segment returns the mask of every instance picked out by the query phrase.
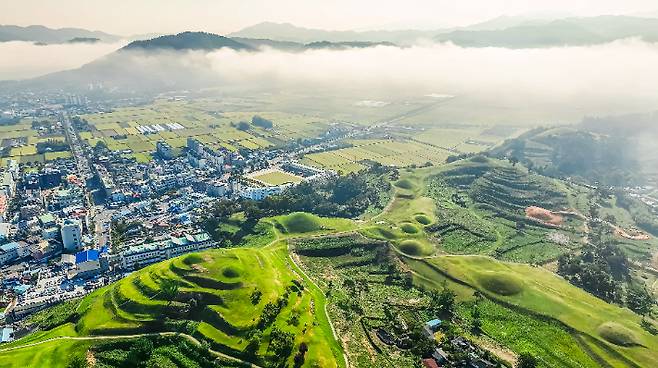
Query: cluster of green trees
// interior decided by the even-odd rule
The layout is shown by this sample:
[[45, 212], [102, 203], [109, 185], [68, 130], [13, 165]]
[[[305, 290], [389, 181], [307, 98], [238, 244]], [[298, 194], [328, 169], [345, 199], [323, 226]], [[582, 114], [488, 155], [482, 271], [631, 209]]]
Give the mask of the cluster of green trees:
[[[206, 347], [198, 346], [182, 338], [173, 336], [151, 336], [136, 339], [101, 343], [91, 349], [95, 360], [94, 367], [107, 367], [146, 368], [182, 366], [193, 368], [205, 368], [216, 367], [215, 360]], [[70, 361], [68, 368], [82, 368], [91, 366], [84, 355], [80, 355]]]
[[629, 262], [626, 256], [618, 246], [609, 242], [605, 242], [599, 245], [587, 245], [580, 254], [567, 254], [560, 257], [558, 261], [558, 273], [573, 284], [608, 302], [625, 305], [630, 309], [642, 315], [650, 314], [656, 301], [646, 288], [636, 283], [631, 279], [629, 269]]
[[69, 144], [64, 141], [48, 140], [44, 142], [38, 142], [36, 146], [37, 150], [37, 153], [42, 154], [46, 152], [61, 152], [69, 150]]
[[296, 212], [308, 212], [323, 216], [351, 218], [357, 217], [372, 207], [383, 207], [382, 194], [388, 193], [391, 187], [390, 183], [384, 176], [390, 169], [379, 165], [375, 165], [370, 168], [360, 172], [334, 178], [330, 180], [315, 182], [305, 182], [291, 188], [279, 195], [271, 196], [255, 204], [260, 216], [270, 216]]
[[[243, 200], [239, 201], [219, 200], [213, 204], [203, 221], [204, 227], [213, 235], [216, 240], [225, 241], [236, 241], [240, 238], [253, 232], [255, 226], [261, 218], [297, 212], [308, 212], [323, 216], [354, 218], [364, 213], [370, 208], [383, 208], [391, 186], [386, 174], [393, 174], [393, 170], [380, 165], [375, 165], [358, 173], [334, 178], [330, 180], [314, 182], [304, 182], [285, 191], [281, 194], [270, 196], [261, 201]], [[229, 232], [221, 229], [221, 225], [231, 222], [231, 216], [237, 213], [243, 213], [245, 221], [240, 224], [241, 228], [238, 232]]]
[[254, 126], [256, 126], [267, 129], [271, 129], [273, 126], [273, 122], [258, 115], [254, 115], [252, 118], [252, 121], [251, 121]]

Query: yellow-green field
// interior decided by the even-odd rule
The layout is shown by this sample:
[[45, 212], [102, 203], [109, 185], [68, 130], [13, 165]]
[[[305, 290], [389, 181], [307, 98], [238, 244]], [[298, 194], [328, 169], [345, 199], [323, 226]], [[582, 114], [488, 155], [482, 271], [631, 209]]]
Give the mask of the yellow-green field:
[[0, 166], [5, 166], [8, 160], [14, 160], [24, 164], [39, 163], [56, 159], [70, 157], [70, 152], [53, 152], [42, 154], [37, 153], [37, 144], [49, 141], [65, 141], [65, 137], [61, 135], [38, 136], [38, 132], [32, 129], [32, 120], [26, 117], [16, 124], [10, 125], [0, 126], [0, 143], [4, 146], [14, 145], [17, 141], [21, 142], [19, 146], [10, 148], [7, 156], [0, 159]]
[[276, 186], [288, 183], [298, 183], [302, 181], [302, 178], [298, 176], [279, 170], [270, 170], [261, 174], [257, 174], [249, 177], [250, 178], [261, 182], [267, 185]]
[[[262, 111], [256, 112], [224, 112], [211, 100], [200, 100], [195, 102], [179, 101], [158, 101], [147, 106], [120, 108], [108, 113], [86, 115], [82, 116], [92, 126], [92, 132], [81, 132], [81, 138], [91, 145], [95, 145], [98, 141], [103, 141], [112, 151], [132, 150], [134, 154], [154, 151], [157, 141], [163, 140], [175, 147], [182, 147], [186, 145], [186, 138], [192, 137], [215, 149], [224, 148], [234, 151], [241, 147], [254, 150], [269, 147], [300, 138], [316, 137], [327, 129], [328, 122], [315, 116], [300, 114]], [[237, 129], [237, 124], [244, 121], [249, 123], [255, 114], [273, 121], [274, 125], [272, 129], [265, 129], [250, 124], [248, 130]], [[147, 134], [139, 132], [138, 127], [155, 125], [159, 124], [166, 130]], [[180, 124], [181, 129], [171, 129], [165, 124]]]
[[362, 161], [369, 160], [392, 166], [403, 167], [414, 165], [422, 165], [429, 162], [435, 165], [445, 162], [445, 160], [451, 153], [446, 150], [426, 144], [409, 140], [383, 140], [353, 140], [348, 142], [353, 145], [352, 147], [306, 155], [303, 161], [308, 164], [327, 168], [345, 173], [357, 171], [363, 168]]

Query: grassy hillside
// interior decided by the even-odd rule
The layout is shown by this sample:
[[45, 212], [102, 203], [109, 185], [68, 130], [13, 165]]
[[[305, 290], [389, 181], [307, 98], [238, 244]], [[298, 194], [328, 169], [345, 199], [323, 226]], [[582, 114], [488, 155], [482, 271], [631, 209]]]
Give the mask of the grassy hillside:
[[[519, 264], [499, 262], [491, 258], [479, 256], [441, 256], [422, 261], [427, 267], [415, 267], [424, 277], [433, 278], [437, 274], [476, 289], [491, 299], [517, 309], [522, 313], [547, 317], [560, 322], [570, 329], [577, 335], [582, 335], [583, 340], [593, 350], [600, 350], [600, 355], [603, 360], [607, 360], [609, 355], [620, 362], [614, 366], [637, 366], [650, 367], [658, 358], [658, 336], [650, 335], [640, 327], [640, 317], [628, 310], [609, 304], [574, 286], [552, 273], [542, 268]], [[412, 265], [419, 262], [412, 260]]]
[[[306, 366], [318, 365], [325, 367], [336, 367], [341, 348], [333, 339], [332, 332], [326, 321], [318, 320], [316, 307], [323, 296], [305, 289], [301, 278], [293, 271], [282, 246], [264, 249], [243, 249], [219, 250], [187, 255], [142, 269], [116, 283], [92, 293], [79, 302], [67, 323], [38, 335], [29, 335], [26, 340], [19, 340], [13, 345], [21, 345], [58, 336], [112, 336], [174, 331], [185, 333], [208, 343], [212, 349], [265, 366], [273, 366], [287, 360], [290, 364], [302, 342], [308, 347], [305, 357]], [[67, 341], [65, 345], [53, 345], [52, 349], [80, 351], [79, 342]], [[45, 345], [38, 345], [32, 348], [17, 350], [10, 354], [31, 354], [35, 348], [42, 349]], [[62, 367], [63, 361], [44, 360], [43, 366]], [[172, 300], [167, 290], [174, 283], [178, 289]]]

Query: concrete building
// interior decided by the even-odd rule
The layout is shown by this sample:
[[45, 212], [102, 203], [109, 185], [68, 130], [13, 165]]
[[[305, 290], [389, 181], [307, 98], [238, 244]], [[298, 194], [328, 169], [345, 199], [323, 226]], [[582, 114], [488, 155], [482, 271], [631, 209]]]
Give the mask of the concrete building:
[[4, 193], [5, 196], [9, 198], [13, 197], [16, 188], [16, 184], [14, 180], [13, 176], [9, 171], [5, 171], [0, 173], [0, 193]]
[[63, 222], [61, 229], [62, 243], [65, 250], [70, 251], [74, 251], [82, 249], [82, 229], [80, 221], [75, 219], [68, 219]]
[[194, 234], [188, 234], [178, 237], [173, 236], [168, 239], [131, 247], [120, 254], [119, 261], [120, 267], [124, 269], [134, 269], [181, 255], [186, 253], [198, 251], [210, 248], [217, 244], [215, 243], [207, 232], [201, 232]]
[[13, 260], [18, 259], [18, 252], [19, 244], [16, 242], [11, 242], [0, 246], [0, 265], [3, 265]]
[[169, 160], [174, 158], [174, 151], [172, 147], [167, 143], [163, 141], [158, 141], [156, 145], [156, 149], [158, 154], [162, 159]]

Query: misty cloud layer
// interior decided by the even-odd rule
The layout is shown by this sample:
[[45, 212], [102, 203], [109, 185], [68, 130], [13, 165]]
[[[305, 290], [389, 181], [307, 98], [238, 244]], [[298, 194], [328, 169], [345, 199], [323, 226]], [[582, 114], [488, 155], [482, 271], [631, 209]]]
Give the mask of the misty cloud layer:
[[0, 42], [0, 80], [12, 80], [30, 78], [45, 74], [68, 69], [77, 68], [100, 57], [110, 53], [125, 45], [125, 42], [111, 43], [86, 43], [68, 44], [36, 45], [31, 42], [17, 41]]
[[[658, 105], [658, 45], [629, 39], [599, 46], [536, 49], [464, 48], [449, 44], [427, 44], [406, 48], [382, 46], [362, 49], [332, 50], [310, 50], [303, 52], [290, 52], [268, 49], [257, 52], [241, 52], [225, 49], [213, 52], [159, 53], [121, 53], [92, 64], [93, 78], [106, 78], [107, 83], [124, 80], [143, 85], [151, 84], [163, 88], [211, 87], [295, 90], [311, 93], [317, 90], [356, 91], [369, 93], [354, 101], [375, 99], [383, 102], [403, 96], [450, 95], [462, 100], [474, 101], [472, 108], [497, 105], [509, 109], [537, 110], [548, 119], [561, 114], [570, 119], [578, 119], [586, 115], [601, 115], [653, 111]], [[12, 42], [0, 45], [3, 56], [8, 52], [14, 57], [0, 59], [0, 78], [16, 78], [80, 65], [115, 49], [120, 45], [77, 45], [31, 46], [25, 43]]]

